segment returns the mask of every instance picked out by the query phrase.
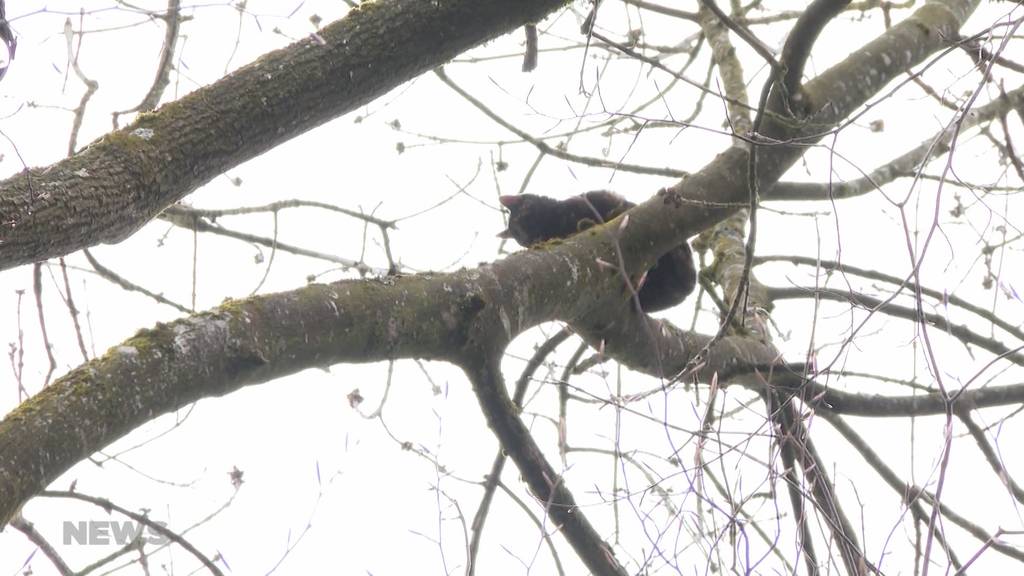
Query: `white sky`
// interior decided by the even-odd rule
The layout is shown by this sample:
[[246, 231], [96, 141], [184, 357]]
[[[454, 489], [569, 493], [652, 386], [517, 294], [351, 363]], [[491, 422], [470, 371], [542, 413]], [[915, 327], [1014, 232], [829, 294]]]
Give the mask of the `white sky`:
[[[221, 552], [234, 574], [266, 573], [311, 520], [313, 524], [278, 573], [407, 573], [465, 569], [462, 530], [448, 501], [434, 487], [457, 500], [469, 525], [481, 490], [437, 471], [429, 462], [399, 448], [378, 421], [364, 420], [349, 407], [346, 394], [358, 387], [370, 412], [383, 394], [388, 367], [372, 364], [311, 370], [158, 418], [103, 452], [109, 455], [145, 443], [105, 464], [81, 463], [55, 483], [138, 508], [180, 530], [219, 508], [233, 493], [227, 474], [236, 465], [247, 480], [230, 507], [188, 537], [210, 556]], [[298, 197], [365, 209], [387, 219], [414, 214], [465, 188], [465, 193], [429, 213], [400, 222], [391, 247], [409, 271], [451, 270], [500, 257], [495, 233], [503, 226], [495, 197], [516, 192], [537, 153], [527, 145], [436, 144], [414, 134], [487, 142], [514, 139], [427, 73], [356, 112], [335, 120], [217, 178], [184, 201], [198, 207], [227, 208]], [[110, 111], [132, 108], [149, 88], [163, 36], [163, 26], [109, 2], [29, 2], [7, 6], [19, 39], [17, 59], [0, 85], [0, 128], [18, 150], [0, 141], [0, 176], [12, 175], [26, 165], [45, 166], [65, 156], [72, 114], [84, 87], [68, 72], [63, 13], [79, 30], [78, 7], [87, 9], [80, 58], [84, 72], [101, 84], [86, 114], [79, 141], [82, 145], [110, 130]], [[583, 109], [604, 121], [604, 110], [629, 109], [669, 81], [629, 61], [612, 62], [593, 102], [577, 92], [580, 68], [590, 87], [604, 62], [575, 51], [541, 53], [539, 70], [523, 75], [520, 57], [446, 67], [451, 77], [520, 127], [536, 135], [570, 129]], [[398, 362], [384, 416], [393, 437], [430, 449], [455, 477], [478, 481], [489, 468], [496, 447], [462, 374], [443, 363], [424, 364], [440, 395], [416, 363]], [[165, 101], [216, 80], [229, 70], [312, 32], [312, 13], [329, 23], [345, 12], [343, 1], [250, 2], [244, 17], [227, 4], [203, 4], [190, 9], [179, 50], [180, 66]], [[908, 261], [897, 213], [879, 194], [831, 205], [773, 204], [762, 212], [757, 253], [837, 257], [840, 236], [844, 262], [904, 275]], [[836, 461], [857, 463], [830, 470], [854, 523], [870, 517], [865, 550], [892, 573], [912, 573], [906, 543], [915, 537], [894, 494], [872, 477], [825, 423], [816, 423], [816, 440]], [[832, 159], [838, 177], [855, 177], [934, 133], [952, 117], [916, 90], [906, 90], [883, 102], [839, 135], [834, 147], [853, 165]], [[859, 369], [931, 381], [915, 359], [914, 326], [876, 315], [853, 347], [837, 347], [865, 314], [826, 304], [817, 313], [816, 346], [828, 345], [820, 356]], [[649, 164], [694, 171], [730, 144], [722, 131], [722, 104], [709, 97], [695, 128], [646, 130], [640, 139], [581, 136], [572, 141], [573, 152]], [[192, 295], [192, 234], [156, 220], [123, 243], [93, 250], [100, 262], [136, 282], [188, 306]], [[78, 253], [67, 259], [90, 350], [100, 354], [140, 329], [179, 316], [179, 312], [113, 286], [92, 274]], [[270, 250], [202, 234], [197, 255], [196, 310], [217, 306], [224, 298], [248, 296], [261, 282]], [[989, 306], [994, 293], [981, 290], [978, 232], [999, 225], [980, 210], [944, 228], [924, 269], [930, 284]], [[969, 443], [959, 443], [947, 486], [949, 502], [988, 528], [1020, 529], [1024, 521], [1012, 500]], [[550, 556], [529, 521], [500, 493], [484, 536], [483, 572], [490, 574], [523, 574], [519, 559], [534, 563], [533, 574], [551, 574]], [[32, 298], [31, 266], [0, 273], [0, 335], [4, 344], [18, 342], [18, 289], [25, 356], [24, 384], [35, 393], [47, 371]], [[939, 454], [942, 420], [928, 417], [913, 424], [916, 445], [909, 451], [910, 422], [849, 420], [863, 427], [889, 465], [925, 484]], [[529, 192], [564, 197], [597, 188], [612, 188], [639, 202], [669, 180], [545, 161], [535, 171]], [[280, 241], [357, 259], [364, 230], [358, 221], [308, 209], [279, 214]], [[81, 362], [73, 330], [54, 287], [59, 268], [44, 270], [48, 327], [60, 375]], [[780, 302], [774, 314], [778, 348], [797, 361], [807, 350], [815, 312], [806, 302]], [[830, 27], [808, 72], [824, 70], [860, 42], [882, 31], [879, 18], [863, 24], [854, 15]], [[328, 263], [277, 253], [261, 293], [300, 288], [311, 273], [326, 281], [347, 277]], [[61, 520], [105, 519], [105, 513], [81, 503], [36, 499], [24, 512], [51, 541], [59, 541]], [[607, 447], [615, 429], [612, 411], [573, 406], [569, 434], [573, 445]], [[565, 475], [580, 502], [597, 504], [596, 482], [612, 471], [609, 458], [577, 454]], [[697, 430], [704, 404], [683, 391], [634, 409]], [[961, 55], [940, 62], [928, 75], [931, 84], [959, 96], [978, 82]], [[970, 178], [997, 170], [988, 141], [973, 132], [955, 160], [959, 173]], [[967, 379], [990, 357], [938, 339], [943, 369], [952, 381]], [[35, 548], [11, 528], [0, 534], [0, 574], [15, 574]], [[623, 430], [622, 445], [664, 454], [668, 445], [664, 429], [638, 421]], [[679, 23], [643, 15], [647, 41], [661, 45], [680, 41]], [[792, 170], [791, 179], [827, 179], [830, 153], [820, 148]], [[697, 93], [683, 88], [648, 111], [653, 116], [687, 116]], [[780, 265], [758, 271], [761, 280], [776, 285], [813, 283], [807, 271]], [[764, 423], [760, 411], [730, 419], [722, 440], [738, 443]], [[632, 503], [652, 507], [638, 494], [622, 505], [624, 533], [635, 539], [618, 557], [642, 553]], [[535, 332], [513, 345], [505, 376], [514, 381], [538, 337]], [[274, 232], [270, 215], [220, 220], [226, 226], [268, 236]], [[474, 56], [521, 53], [521, 30], [470, 53]], [[17, 405], [17, 387], [7, 364], [0, 371], [0, 414]], [[195, 563], [180, 549], [153, 557], [167, 572], [188, 573]], [[71, 566], [81, 567], [114, 548], [62, 546]], [[556, 464], [556, 433], [550, 419], [537, 418], [532, 427]], [[930, 220], [935, 186], [929, 185], [909, 214], [924, 228]], [[600, 395], [621, 375], [612, 367], [606, 379], [596, 374], [573, 382]], [[556, 414], [555, 391], [545, 386], [527, 411]], [[739, 45], [755, 98], [764, 75], [747, 49]], [[607, 532], [613, 521], [610, 506], [587, 506], [592, 521]], [[654, 382], [622, 370], [623, 391], [648, 390]], [[744, 447], [759, 461], [770, 457], [767, 440], [757, 436]], [[387, 266], [373, 229], [366, 260], [375, 267]], [[694, 312], [690, 301], [665, 315], [688, 328]], [[742, 477], [744, 494], [766, 489], [756, 468]], [[999, 309], [1019, 324], [1021, 304], [998, 297]], [[706, 334], [714, 330], [715, 316], [707, 303], [696, 324]], [[980, 29], [1010, 6], [993, 6], [968, 29]], [[758, 30], [769, 45], [779, 46], [787, 27]], [[551, 33], [570, 36], [578, 25], [565, 13]], [[620, 30], [625, 10], [610, 3], [606, 24]], [[1001, 556], [989, 554], [977, 573], [992, 573], [1005, 563]], [[579, 563], [560, 541], [568, 574], [581, 573]], [[39, 553], [31, 563], [35, 575], [55, 573]], [[687, 74], [700, 81], [707, 70], [704, 55]], [[503, 480], [524, 495], [511, 462]], [[765, 520], [774, 512], [767, 503], [749, 508]], [[681, 562], [704, 557], [699, 546], [686, 549]], [[500, 156], [510, 168], [492, 173], [491, 159]], [[1002, 375], [1001, 383], [1021, 381], [1018, 369]], [[1015, 272], [1021, 257], [1015, 253], [1003, 265]], [[738, 402], [752, 399], [739, 389], [727, 393]], [[667, 537], [692, 537], [676, 524]], [[1014, 438], [1020, 427], [1010, 423], [1000, 433]], [[943, 218], [953, 204], [948, 190], [942, 204]], [[885, 119], [884, 132], [869, 130], [875, 119]], [[889, 188], [894, 196], [906, 193], [907, 182]], [[671, 441], [682, 446], [690, 437], [677, 432]], [[575, 344], [565, 344], [559, 357], [564, 362]], [[692, 513], [693, 503], [681, 498], [675, 503]], [[138, 3], [159, 11], [164, 1]], [[681, 460], [693, 463], [691, 443]], [[561, 44], [542, 36], [542, 48]]]

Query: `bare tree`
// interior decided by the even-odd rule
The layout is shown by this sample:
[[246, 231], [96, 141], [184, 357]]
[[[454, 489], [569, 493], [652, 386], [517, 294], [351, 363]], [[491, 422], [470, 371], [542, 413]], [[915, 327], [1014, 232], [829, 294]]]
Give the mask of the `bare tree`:
[[[299, 39], [177, 99], [166, 92], [186, 72], [180, 60], [188, 28], [205, 10], [170, 0], [159, 11], [119, 2], [117, 10], [162, 30], [155, 75], [137, 105], [112, 111], [115, 129], [82, 148], [77, 137], [101, 87], [84, 65], [92, 10], [66, 20], [67, 74], [82, 86], [65, 158], [42, 168], [10, 168], [19, 142], [8, 137], [8, 178], [0, 183], [0, 267], [12, 276], [30, 268], [45, 376], [38, 384], [25, 375], [25, 339], [10, 343], [10, 366], [18, 402], [0, 423], [0, 518], [40, 548], [60, 574], [77, 573], [21, 510], [32, 498], [77, 498], [142, 523], [214, 574], [226, 564], [212, 546], [105, 497], [49, 488], [64, 473], [155, 417], [311, 368], [371, 362], [387, 365], [379, 409], [364, 413], [400, 446], [478, 492], [456, 498], [435, 483], [438, 510], [456, 515], [464, 535], [463, 558], [443, 558], [437, 572], [491, 573], [505, 541], [489, 510], [496, 499], [514, 502], [537, 526], [554, 570], [609, 575], [695, 572], [849, 574], [996, 571], [1024, 560], [1010, 536], [1020, 533], [1024, 494], [1014, 477], [1020, 459], [999, 438], [1017, 431], [1024, 343], [1017, 270], [1022, 232], [1014, 217], [1024, 170], [1016, 145], [1024, 116], [1019, 5], [994, 2], [969, 21], [978, 3], [965, 0], [896, 3], [815, 0], [797, 12], [701, 0], [686, 10], [641, 0], [567, 5], [554, 1], [353, 2], [341, 18]], [[213, 209], [185, 200], [194, 191], [214, 194], [218, 177], [348, 112], [367, 123], [363, 107], [418, 76], [500, 135], [491, 141], [423, 131], [397, 120], [378, 123], [395, 135], [400, 156], [429, 144], [464, 162], [485, 150], [491, 163], [451, 190], [403, 190], [423, 208], [383, 216], [328, 193], [311, 200], [282, 189], [268, 203]], [[587, 170], [642, 203], [607, 223], [481, 264], [440, 273], [416, 270], [391, 243], [416, 221], [427, 223], [410, 241], [428, 244], [432, 230], [451, 225], [436, 210], [455, 197], [476, 199], [475, 225], [496, 216], [501, 186], [566, 198], [549, 164], [566, 173]], [[382, 416], [396, 367], [430, 360], [460, 369], [501, 449], [475, 470], [452, 470], [425, 445], [394, 436]], [[74, 278], [94, 274], [176, 312], [170, 322], [138, 321], [145, 326], [98, 358], [89, 348], [74, 295]], [[144, 227], [177, 230], [193, 238], [191, 303], [182, 304], [149, 279], [103, 263], [89, 248], [126, 239]], [[684, 305], [691, 324], [644, 314], [636, 294], [657, 258], [688, 241], [701, 256], [700, 291]], [[257, 247], [261, 278], [252, 293], [225, 291], [223, 304], [197, 312], [198, 245], [214, 236]], [[362, 242], [358, 255], [292, 240], [278, 226], [288, 210], [343, 216]], [[337, 267], [299, 287], [273, 292], [265, 282], [275, 262], [288, 257]], [[48, 276], [74, 325], [76, 356], [54, 356], [47, 330], [59, 309], [43, 305]], [[537, 77], [543, 106], [508, 85], [526, 72], [492, 68], [512, 58]], [[4, 296], [12, 327], [30, 323], [25, 290]], [[274, 226], [256, 232], [221, 221], [271, 214]], [[24, 41], [4, 82], [14, 82], [32, 44]], [[44, 10], [10, 17], [12, 28], [53, 13]], [[347, 393], [351, 407], [362, 413], [366, 384]], [[335, 166], [324, 166], [324, 179], [353, 186]], [[134, 540], [126, 549], [146, 565], [146, 547]], [[510, 457], [527, 490], [502, 471]], [[902, 121], [922, 112], [935, 120], [930, 126]], [[527, 572], [542, 552], [518, 556]], [[238, 19], [260, 18], [239, 1]], [[577, 558], [563, 568], [564, 542]]]

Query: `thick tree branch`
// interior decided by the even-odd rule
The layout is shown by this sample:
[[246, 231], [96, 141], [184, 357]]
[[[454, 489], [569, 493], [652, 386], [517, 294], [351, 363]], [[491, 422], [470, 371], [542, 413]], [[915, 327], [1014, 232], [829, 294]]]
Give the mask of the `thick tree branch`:
[[483, 306], [484, 281], [463, 274], [432, 279], [424, 276], [382, 281], [374, 280], [310, 286], [294, 291], [226, 303], [214, 310], [142, 331], [100, 357], [71, 371], [8, 414], [0, 425], [0, 525], [5, 524], [17, 507], [73, 465], [148, 420], [205, 397], [225, 395], [247, 384], [263, 382], [312, 367], [344, 362], [364, 362], [403, 357], [446, 358], [463, 347], [470, 325]]
[[548, 320], [574, 318], [599, 307], [608, 315], [619, 315], [630, 308], [621, 298], [618, 276], [610, 276], [596, 264], [600, 254], [608, 259], [612, 249], [603, 237], [586, 235], [547, 250], [531, 250], [479, 268], [449, 274], [396, 277], [311, 286], [283, 293], [227, 302], [216, 309], [142, 331], [101, 357], [78, 367], [8, 414], [0, 425], [0, 526], [6, 522], [17, 507], [76, 463], [150, 419], [205, 397], [224, 395], [248, 384], [264, 382], [306, 369], [344, 362], [366, 362], [400, 358], [459, 359], [482, 341], [504, 343], [527, 328]]
[[[810, 116], [799, 120], [788, 117], [783, 111], [773, 110], [767, 114], [761, 127], [756, 179], [758, 190], [769, 189], [799, 158], [805, 149], [831, 131], [845, 118], [856, 111], [879, 90], [936, 51], [948, 45], [976, 4], [976, 0], [932, 0], [839, 63], [802, 85], [803, 108], [812, 112]], [[712, 226], [739, 208], [749, 205], [748, 156], [746, 143], [731, 148], [720, 154], [703, 169], [671, 187], [630, 211], [630, 232], [622, 234], [618, 242], [632, 268], [626, 272], [636, 273], [654, 261], [641, 256], [663, 254], [683, 240]]]
[[108, 134], [74, 156], [43, 169], [30, 169], [0, 183], [0, 270], [61, 255], [102, 242], [111, 243], [121, 241], [174, 202], [221, 173], [327, 121], [367, 103], [396, 86], [496, 36], [538, 20], [564, 4], [564, 0], [407, 2], [399, 0], [381, 0], [364, 4], [314, 36], [268, 54], [215, 83], [138, 118], [128, 127]]

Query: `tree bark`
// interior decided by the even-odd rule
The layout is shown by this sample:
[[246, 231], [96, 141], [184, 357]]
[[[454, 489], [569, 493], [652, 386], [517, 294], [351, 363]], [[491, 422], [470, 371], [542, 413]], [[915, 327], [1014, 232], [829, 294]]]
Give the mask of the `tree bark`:
[[198, 90], [151, 113], [141, 114], [131, 125], [100, 138], [74, 156], [45, 168], [27, 170], [0, 183], [0, 270], [63, 255], [101, 243], [122, 241], [168, 206], [225, 171], [311, 129], [367, 103], [404, 82], [443, 63], [462, 52], [543, 16], [565, 4], [565, 0], [456, 0], [441, 2], [411, 2], [399, 0], [379, 0], [366, 3], [316, 34], [264, 56], [211, 85]]

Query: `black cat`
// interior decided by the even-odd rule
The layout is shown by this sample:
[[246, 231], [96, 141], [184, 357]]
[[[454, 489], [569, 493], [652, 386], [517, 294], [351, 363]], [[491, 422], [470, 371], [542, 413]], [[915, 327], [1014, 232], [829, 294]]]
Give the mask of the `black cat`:
[[[514, 196], [500, 196], [499, 201], [510, 211], [508, 228], [497, 235], [503, 238], [509, 238], [526, 247], [555, 238], [565, 238], [599, 223], [610, 220], [631, 209], [635, 204], [612, 192], [606, 191], [594, 191], [564, 200], [529, 194]], [[642, 309], [647, 312], [659, 311], [672, 307], [681, 302], [693, 291], [696, 281], [696, 272], [691, 249], [686, 241], [662, 256], [648, 272], [638, 294]]]

